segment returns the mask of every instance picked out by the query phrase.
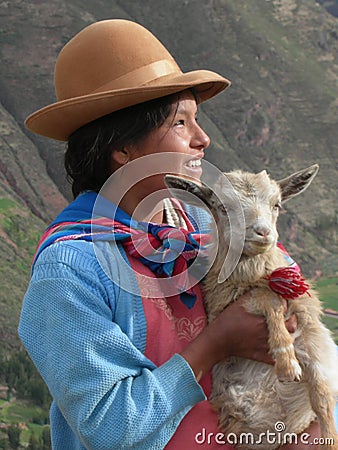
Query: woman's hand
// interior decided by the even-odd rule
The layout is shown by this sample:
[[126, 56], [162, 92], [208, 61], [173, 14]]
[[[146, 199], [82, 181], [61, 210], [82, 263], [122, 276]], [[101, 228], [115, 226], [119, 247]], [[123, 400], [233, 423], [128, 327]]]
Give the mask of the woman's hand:
[[250, 294], [246, 294], [238, 300], [227, 307], [209, 326], [209, 330], [212, 334], [215, 340], [215, 345], [218, 345], [221, 359], [231, 356], [238, 356], [272, 364], [273, 360], [269, 352], [268, 338], [269, 338], [267, 325], [264, 317], [259, 315], [252, 314], [246, 311], [243, 304], [247, 301]]
[[214, 321], [207, 325], [200, 335], [183, 350], [181, 354], [191, 366], [198, 380], [216, 363], [225, 358], [232, 356], [239, 356], [256, 360], [270, 364], [273, 364], [273, 359], [269, 353], [268, 338], [268, 330], [264, 317], [248, 313], [244, 308], [243, 304], [248, 298], [250, 294], [246, 294], [235, 302], [229, 305]]
[[[192, 368], [198, 380], [215, 364], [221, 360], [231, 356], [238, 356], [263, 362], [269, 364], [273, 364], [274, 360], [269, 352], [268, 340], [269, 336], [265, 318], [262, 316], [252, 314], [246, 311], [243, 305], [248, 299], [251, 293], [247, 293], [235, 302], [231, 304], [211, 323], [203, 330], [201, 334], [182, 351], [181, 355], [185, 358]], [[289, 332], [293, 333], [297, 327], [296, 316], [291, 316], [285, 324]], [[288, 304], [283, 300], [285, 310]]]

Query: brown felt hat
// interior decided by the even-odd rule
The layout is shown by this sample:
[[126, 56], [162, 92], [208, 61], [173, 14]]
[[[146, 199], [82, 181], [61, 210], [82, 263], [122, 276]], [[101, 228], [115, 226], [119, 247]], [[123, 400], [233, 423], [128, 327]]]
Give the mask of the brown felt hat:
[[92, 24], [81, 31], [67, 43], [61, 51], [56, 62], [54, 80], [57, 102], [40, 109], [29, 116], [25, 123], [28, 129], [36, 133], [59, 140], [67, 140], [72, 133], [82, 126], [100, 117], [118, 110], [153, 99], [194, 87], [197, 91], [201, 102], [214, 96], [230, 85], [229, 80], [212, 71], [200, 70], [183, 73], [171, 55], [155, 36], [142, 26], [129, 20], [112, 19], [100, 21]]

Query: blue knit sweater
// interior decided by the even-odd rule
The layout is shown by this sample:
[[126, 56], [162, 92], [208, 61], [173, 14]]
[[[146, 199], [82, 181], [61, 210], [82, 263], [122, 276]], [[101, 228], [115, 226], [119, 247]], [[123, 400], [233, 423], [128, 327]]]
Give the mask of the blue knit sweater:
[[144, 354], [146, 339], [146, 324], [140, 296], [123, 291], [118, 286], [124, 282], [135, 283], [133, 279], [113, 283], [111, 276], [117, 281], [132, 272], [119, 272], [119, 267], [113, 263], [108, 265], [115, 274], [106, 274], [99, 262], [105, 259], [111, 263], [117, 250], [115, 243], [100, 242], [95, 250], [102, 253], [98, 259], [91, 242], [79, 241], [68, 241], [54, 244], [43, 251], [36, 262], [29, 287], [25, 296], [19, 328], [19, 334], [30, 355], [49, 387], [54, 400], [51, 410], [51, 429], [53, 450], [98, 449], [162, 449], [170, 439], [185, 414], [197, 403], [206, 398], [190, 367], [181, 356], [175, 355], [161, 367], [156, 367]]
[[[137, 282], [121, 244], [115, 241], [101, 241], [94, 243], [82, 240], [69, 240], [56, 243], [44, 249], [35, 262], [29, 286], [24, 299], [19, 328], [19, 334], [27, 350], [48, 386], [54, 399], [50, 411], [52, 445], [54, 450], [104, 449], [163, 449], [174, 433], [183, 418], [192, 407], [206, 398], [186, 360], [177, 354], [158, 368], [144, 355], [147, 335], [146, 320]], [[78, 208], [92, 209], [96, 198], [95, 193], [86, 193], [71, 204], [61, 214], [69, 221], [69, 214], [82, 215]], [[197, 208], [187, 206], [187, 211], [200, 229], [208, 228], [210, 217], [205, 212]]]

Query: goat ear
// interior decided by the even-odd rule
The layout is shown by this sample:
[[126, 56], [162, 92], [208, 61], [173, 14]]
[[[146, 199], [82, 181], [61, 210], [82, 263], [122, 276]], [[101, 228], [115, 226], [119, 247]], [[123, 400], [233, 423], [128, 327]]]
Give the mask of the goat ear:
[[202, 183], [198, 183], [186, 178], [182, 178], [177, 176], [171, 175], [166, 175], [164, 179], [166, 185], [174, 197], [180, 200], [199, 207], [204, 206], [202, 205], [210, 206], [211, 201], [213, 196], [212, 190]]
[[281, 190], [282, 196], [282, 203], [298, 195], [302, 192], [305, 191], [317, 174], [319, 168], [319, 164], [315, 164], [305, 169], [300, 171], [293, 174], [288, 177], [278, 181]]

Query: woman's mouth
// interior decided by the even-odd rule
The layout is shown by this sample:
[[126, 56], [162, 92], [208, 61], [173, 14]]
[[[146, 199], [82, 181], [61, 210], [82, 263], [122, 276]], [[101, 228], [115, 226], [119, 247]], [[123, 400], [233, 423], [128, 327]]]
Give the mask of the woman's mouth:
[[201, 159], [195, 159], [188, 161], [186, 164], [188, 168], [193, 168], [200, 167], [201, 165]]
[[196, 157], [187, 161], [186, 161], [184, 165], [185, 173], [187, 176], [195, 179], [200, 180], [200, 179], [202, 175], [202, 159], [200, 158], [196, 158]]

